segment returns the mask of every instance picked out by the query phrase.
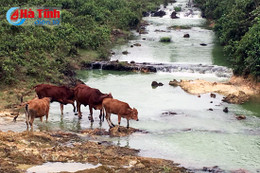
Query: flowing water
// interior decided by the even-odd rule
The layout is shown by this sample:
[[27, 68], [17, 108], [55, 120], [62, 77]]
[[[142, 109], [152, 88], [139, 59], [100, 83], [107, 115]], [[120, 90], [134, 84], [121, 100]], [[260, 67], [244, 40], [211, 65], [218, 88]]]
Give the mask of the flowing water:
[[[225, 71], [225, 75], [218, 75], [210, 71], [199, 73], [188, 70], [165, 72], [161, 70], [157, 73], [146, 74], [140, 73], [94, 70], [89, 71], [79, 71], [78, 76], [89, 86], [100, 89], [104, 93], [111, 92], [114, 98], [128, 102], [130, 106], [138, 109], [140, 121], [130, 121], [130, 126], [147, 131], [149, 133], [135, 133], [131, 136], [118, 138], [100, 137], [100, 140], [112, 141], [117, 145], [140, 149], [141, 156], [169, 159], [191, 169], [200, 169], [205, 166], [209, 167], [216, 165], [227, 171], [243, 169], [253, 172], [260, 172], [260, 113], [259, 100], [254, 100], [242, 105], [227, 104], [221, 101], [224, 96], [217, 94], [217, 98], [211, 98], [209, 94], [203, 94], [199, 97], [187, 93], [180, 88], [167, 85], [171, 79], [204, 79], [210, 81], [227, 81], [228, 77], [232, 74], [229, 70]], [[214, 32], [203, 28], [206, 21], [201, 18], [201, 13], [198, 9], [186, 7], [187, 0], [177, 0], [177, 2], [161, 8], [168, 14], [162, 18], [156, 17], [147, 17], [143, 19], [150, 24], [146, 27], [148, 34], [140, 35], [133, 30], [134, 38], [124, 45], [117, 46], [113, 49], [115, 53], [110, 60], [143, 62], [164, 63], [183, 66], [192, 66], [201, 64], [205, 66], [227, 66], [222, 50], [215, 40]], [[65, 106], [64, 116], [60, 116], [59, 104], [52, 102], [48, 124], [35, 120], [35, 129], [48, 130], [55, 130], [76, 131], [87, 128], [99, 128], [98, 117], [99, 111], [94, 111], [95, 122], [91, 125], [87, 117], [89, 113], [88, 108], [82, 108], [83, 116], [81, 121], [72, 113], [72, 106]], [[19, 119], [16, 124], [1, 125], [1, 130], [13, 130], [14, 125], [17, 132], [25, 129], [25, 122]], [[182, 6], [182, 11], [178, 13], [179, 19], [170, 19], [170, 14], [175, 6]], [[164, 86], [153, 89], [150, 83], [154, 81], [163, 82]], [[190, 29], [167, 29], [172, 25], [190, 26]], [[159, 43], [160, 37], [171, 37], [172, 43]], [[247, 116], [246, 120], [239, 121], [235, 118], [235, 114], [243, 114]], [[117, 124], [117, 116], [113, 115], [111, 120]], [[229, 107], [229, 113], [222, 112], [225, 107]], [[182, 38], [185, 33], [190, 34], [190, 38]], [[104, 121], [102, 128], [108, 129], [108, 125]], [[126, 50], [130, 53], [127, 56], [121, 53]], [[122, 119], [122, 125], [126, 127], [126, 120]], [[139, 42], [141, 46], [129, 46]], [[208, 45], [200, 46], [201, 42]], [[175, 112], [175, 115], [168, 112]], [[160, 30], [166, 32], [156, 32]], [[210, 107], [214, 111], [209, 111]], [[221, 69], [219, 73], [223, 73]]]

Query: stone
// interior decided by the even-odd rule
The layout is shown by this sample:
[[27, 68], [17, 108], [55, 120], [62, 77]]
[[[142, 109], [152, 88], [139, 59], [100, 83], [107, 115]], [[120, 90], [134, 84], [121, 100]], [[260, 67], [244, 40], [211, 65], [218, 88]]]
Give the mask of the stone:
[[180, 18], [178, 17], [177, 16], [177, 12], [173, 11], [171, 14], [171, 18], [174, 19]]
[[175, 79], [174, 80], [169, 82], [169, 85], [174, 86], [174, 87], [179, 86], [179, 82]]
[[129, 54], [129, 52], [127, 51], [123, 51], [122, 54], [125, 55]]
[[158, 83], [157, 81], [153, 81], [151, 85], [153, 87], [163, 86], [164, 85], [160, 82]]
[[228, 107], [225, 107], [223, 110], [223, 112], [228, 113], [229, 112]]
[[188, 34], [184, 34], [184, 36], [182, 37], [186, 38], [190, 38], [190, 35]]
[[236, 119], [239, 120], [247, 119], [246, 118], [246, 116], [244, 115], [236, 115]]

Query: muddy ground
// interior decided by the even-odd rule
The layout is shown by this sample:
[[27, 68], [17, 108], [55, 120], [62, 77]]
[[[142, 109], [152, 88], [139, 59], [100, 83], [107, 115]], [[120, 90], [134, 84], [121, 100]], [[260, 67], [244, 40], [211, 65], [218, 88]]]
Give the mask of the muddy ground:
[[180, 167], [172, 161], [161, 159], [147, 158], [138, 156], [138, 150], [112, 145], [111, 143], [105, 142], [95, 142], [82, 138], [80, 134], [89, 134], [90, 136], [101, 135], [108, 135], [109, 132], [102, 130], [92, 129], [94, 130], [87, 130], [76, 133], [71, 133], [59, 131], [51, 132], [32, 132], [28, 131], [20, 132], [11, 132], [13, 131], [4, 132], [0, 131], [0, 172], [11, 173], [25, 172], [29, 168], [36, 165], [40, 165], [46, 162], [71, 162], [90, 163], [95, 165], [99, 163], [103, 165], [94, 169], [90, 169], [77, 172], [145, 172], [143, 173], [152, 172], [189, 172], [184, 168]]

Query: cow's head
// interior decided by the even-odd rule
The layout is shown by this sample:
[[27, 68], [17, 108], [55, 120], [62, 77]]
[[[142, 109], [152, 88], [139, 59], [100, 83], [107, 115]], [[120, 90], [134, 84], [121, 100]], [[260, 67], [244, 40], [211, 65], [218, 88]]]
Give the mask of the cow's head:
[[138, 117], [138, 113], [137, 109], [133, 108], [131, 111], [130, 118], [131, 119], [138, 121], [139, 121]]
[[110, 93], [108, 94], [107, 94], [106, 98], [113, 98], [112, 94]]

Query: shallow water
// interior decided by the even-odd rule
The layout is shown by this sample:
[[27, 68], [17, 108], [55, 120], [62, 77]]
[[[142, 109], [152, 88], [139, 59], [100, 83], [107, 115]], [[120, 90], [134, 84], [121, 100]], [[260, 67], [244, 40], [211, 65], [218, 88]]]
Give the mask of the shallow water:
[[102, 164], [95, 165], [89, 164], [75, 163], [71, 163], [53, 162], [48, 162], [41, 165], [32, 167], [27, 170], [27, 173], [35, 173], [33, 172], [42, 173], [52, 173], [65, 171], [68, 172], [74, 172], [82, 170], [90, 169], [99, 167]]
[[[223, 96], [219, 95], [214, 99], [210, 97], [210, 94], [204, 94], [199, 97], [186, 93], [179, 87], [168, 86], [168, 82], [172, 79], [194, 79], [198, 77], [197, 75], [191, 76], [173, 73], [139, 74], [95, 70], [86, 72], [79, 72], [79, 75], [87, 85], [97, 88], [106, 93], [111, 92], [114, 98], [128, 102], [133, 107], [138, 109], [140, 122], [130, 121], [130, 126], [148, 131], [148, 134], [137, 133], [125, 138], [117, 138], [109, 139], [122, 146], [129, 146], [134, 148], [141, 149], [141, 155], [151, 157], [157, 157], [170, 159], [186, 167], [193, 168], [201, 168], [204, 166], [213, 166], [217, 165], [226, 170], [234, 170], [242, 168], [253, 172], [259, 169], [260, 161], [260, 119], [256, 116], [260, 114], [251, 109], [244, 108], [244, 105], [234, 105], [221, 102]], [[209, 75], [201, 75], [200, 78], [212, 81], [221, 81], [226, 79], [219, 78]], [[154, 80], [164, 83], [164, 86], [153, 89], [150, 84]], [[242, 121], [237, 121], [234, 114], [243, 114], [247, 115], [247, 119]], [[169, 111], [176, 112], [178, 115], [165, 115], [163, 113]], [[230, 109], [229, 113], [224, 113], [223, 110], [226, 106]], [[116, 115], [111, 121], [117, 122]], [[126, 121], [123, 118], [122, 125], [126, 125]], [[215, 111], [208, 111], [210, 107]], [[84, 80], [86, 74], [89, 78]], [[98, 116], [98, 112], [96, 112], [96, 117]]]

